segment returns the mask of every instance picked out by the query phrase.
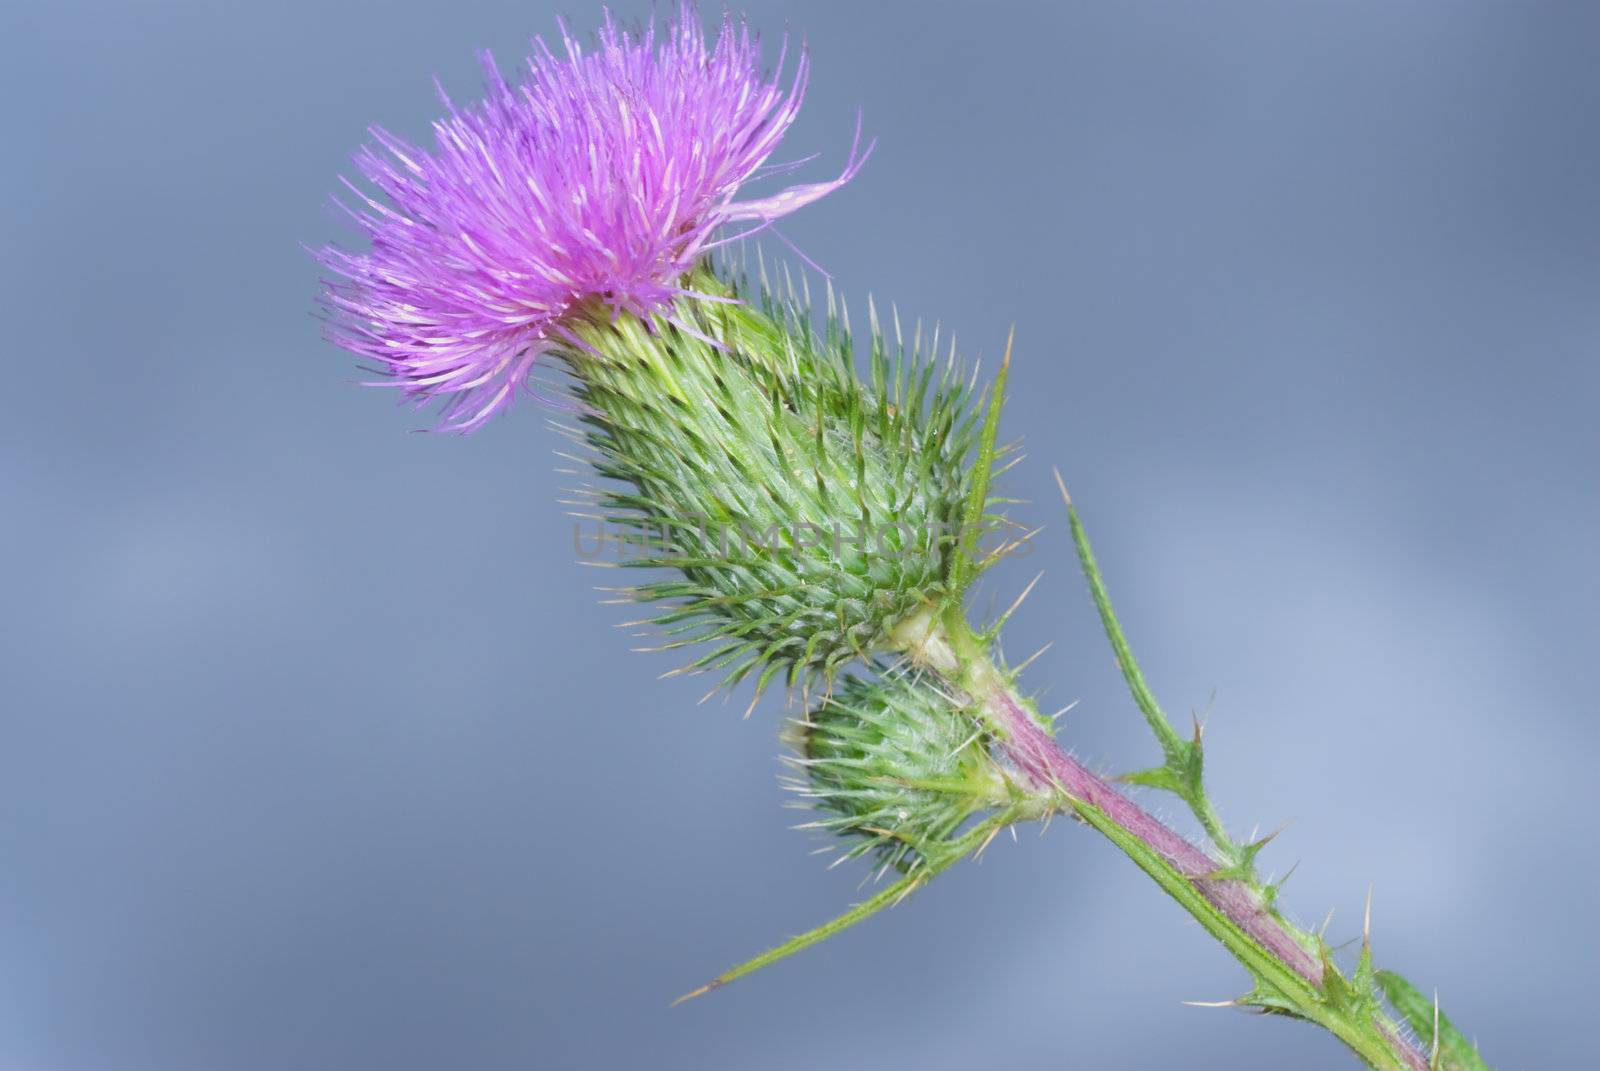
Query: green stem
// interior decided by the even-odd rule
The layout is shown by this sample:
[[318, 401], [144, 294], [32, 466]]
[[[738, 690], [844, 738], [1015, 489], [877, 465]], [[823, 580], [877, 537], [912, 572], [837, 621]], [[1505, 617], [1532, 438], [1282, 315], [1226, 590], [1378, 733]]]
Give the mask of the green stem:
[[1383, 1071], [1427, 1071], [1428, 1062], [1379, 1011], [1370, 987], [1353, 986], [1340, 975], [1320, 943], [1290, 927], [1251, 883], [1230, 875], [1218, 863], [1064, 752], [1036, 721], [956, 606], [941, 612], [932, 609], [902, 626], [896, 635], [910, 659], [971, 698], [984, 713], [1006, 754], [1036, 793], [1049, 794], [1113, 842], [1241, 962], [1256, 980], [1256, 990], [1238, 1002], [1301, 1017], [1323, 1026], [1347, 1044], [1369, 1067]]

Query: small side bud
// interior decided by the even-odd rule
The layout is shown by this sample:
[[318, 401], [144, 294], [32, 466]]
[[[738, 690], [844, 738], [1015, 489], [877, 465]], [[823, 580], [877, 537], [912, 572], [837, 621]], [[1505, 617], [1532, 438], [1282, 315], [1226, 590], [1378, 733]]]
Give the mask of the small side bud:
[[813, 824], [847, 838], [846, 859], [873, 852], [889, 866], [907, 874], [950, 845], [974, 815], [1011, 802], [1006, 778], [989, 753], [987, 736], [971, 713], [953, 702], [931, 681], [919, 675], [893, 674], [875, 679], [846, 678], [836, 692], [785, 734], [796, 753], [792, 763], [804, 776], [795, 786], [826, 816]]

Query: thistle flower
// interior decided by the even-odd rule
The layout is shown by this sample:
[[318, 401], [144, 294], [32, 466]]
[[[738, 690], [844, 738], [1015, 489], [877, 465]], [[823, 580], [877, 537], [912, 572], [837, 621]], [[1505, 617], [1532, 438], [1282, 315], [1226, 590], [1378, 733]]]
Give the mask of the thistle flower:
[[686, 3], [658, 39], [654, 24], [630, 33], [607, 15], [591, 54], [562, 27], [560, 57], [537, 37], [523, 81], [512, 86], [485, 52], [486, 98], [459, 108], [439, 89], [449, 115], [435, 122], [432, 152], [377, 127], [354, 163], [388, 203], [344, 180], [365, 210], [346, 209], [371, 243], [366, 253], [327, 247], [314, 255], [342, 280], [328, 282], [324, 297], [333, 342], [376, 363], [418, 405], [441, 398], [444, 429], [470, 432], [510, 404], [540, 354], [569, 335], [565, 319], [582, 301], [600, 300], [614, 313], [671, 314], [674, 298], [688, 293], [682, 276], [712, 248], [739, 235], [715, 235], [725, 224], [745, 222], [755, 231], [848, 182], [865, 158], [853, 149], [841, 174], [831, 181], [790, 187], [764, 199], [736, 200], [742, 186], [760, 171], [799, 112], [810, 68], [802, 50], [787, 90], [777, 81], [787, 53], [786, 41], [772, 76], [762, 74], [760, 41], [744, 23], [726, 16], [714, 46], [709, 46], [694, 7]]

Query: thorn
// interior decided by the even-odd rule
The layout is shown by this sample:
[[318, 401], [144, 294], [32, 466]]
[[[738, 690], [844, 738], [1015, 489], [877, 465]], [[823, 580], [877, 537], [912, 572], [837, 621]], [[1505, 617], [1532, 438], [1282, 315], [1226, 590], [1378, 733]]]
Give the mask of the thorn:
[[1362, 942], [1364, 951], [1370, 951], [1371, 914], [1372, 910], [1373, 886], [1369, 883], [1365, 904]]
[[1012, 674], [1019, 675], [1030, 665], [1053, 646], [1054, 641], [1048, 642], [1018, 665], [1012, 669]]
[[1440, 1008], [1437, 990], [1435, 990], [1433, 1004], [1433, 1033], [1430, 1060], [1430, 1071], [1437, 1071], [1440, 1067], [1441, 1042], [1440, 1035]]
[[1238, 1000], [1234, 999], [1222, 1001], [1182, 1001], [1181, 1003], [1186, 1006], [1201, 1008], [1226, 1008], [1242, 1006]]
[[1029, 582], [1006, 611], [1000, 615], [995, 626], [996, 630], [1003, 625], [1009, 618], [1022, 604], [1045, 574], [1042, 570]]
[[1266, 835], [1252, 842], [1247, 847], [1257, 853], [1289, 828], [1291, 822], [1285, 822]]
[[1052, 471], [1063, 499], [1067, 507], [1071, 509], [1073, 504], [1060, 472], [1058, 468], [1053, 467]]
[[1320, 939], [1324, 937], [1330, 925], [1336, 910], [1331, 908], [1318, 930], [1317, 935]]
[[920, 886], [926, 884], [929, 879], [926, 874], [918, 876], [918, 879], [907, 884], [906, 888], [897, 895], [890, 906], [897, 907]]
[[988, 554], [975, 567], [980, 570], [985, 570], [1031, 540], [1045, 530], [1045, 526], [1041, 525], [1006, 543]]
[[1052, 724], [1064, 715], [1075, 709], [1076, 706], [1080, 704], [1081, 699], [1075, 699], [1070, 703], [1050, 715], [1048, 719]]
[[1009, 369], [1012, 353], [1015, 330], [1015, 326], [1013, 323], [1008, 332], [1008, 337], [1005, 350], [1002, 361], [1002, 373]]
[[670, 1006], [675, 1007], [703, 995], [725, 983], [719, 977], [675, 999]]

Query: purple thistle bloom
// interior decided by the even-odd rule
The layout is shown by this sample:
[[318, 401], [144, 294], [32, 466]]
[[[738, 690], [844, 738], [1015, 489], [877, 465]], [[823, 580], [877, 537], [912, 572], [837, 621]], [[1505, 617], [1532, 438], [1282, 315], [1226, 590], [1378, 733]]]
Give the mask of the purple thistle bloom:
[[[584, 299], [601, 298], [615, 313], [668, 314], [688, 269], [713, 246], [753, 232], [847, 183], [865, 159], [853, 149], [842, 174], [831, 182], [794, 186], [761, 200], [736, 201], [740, 186], [760, 170], [798, 113], [810, 69], [803, 50], [788, 90], [777, 84], [788, 42], [771, 77], [761, 73], [759, 41], [744, 22], [727, 17], [711, 49], [695, 10], [687, 3], [658, 40], [654, 25], [630, 34], [607, 14], [594, 53], [586, 53], [562, 25], [563, 58], [536, 37], [525, 80], [513, 87], [485, 52], [486, 100], [458, 109], [439, 89], [449, 115], [433, 123], [437, 148], [428, 152], [377, 127], [354, 163], [388, 203], [343, 180], [367, 210], [346, 209], [371, 241], [367, 253], [324, 247], [316, 259], [343, 278], [326, 284], [331, 340], [360, 356], [374, 359], [417, 404], [443, 398], [442, 427], [471, 432], [511, 402], [539, 354], [560, 340], [573, 341], [563, 315]], [[743, 233], [713, 238], [719, 226], [749, 222]]]

